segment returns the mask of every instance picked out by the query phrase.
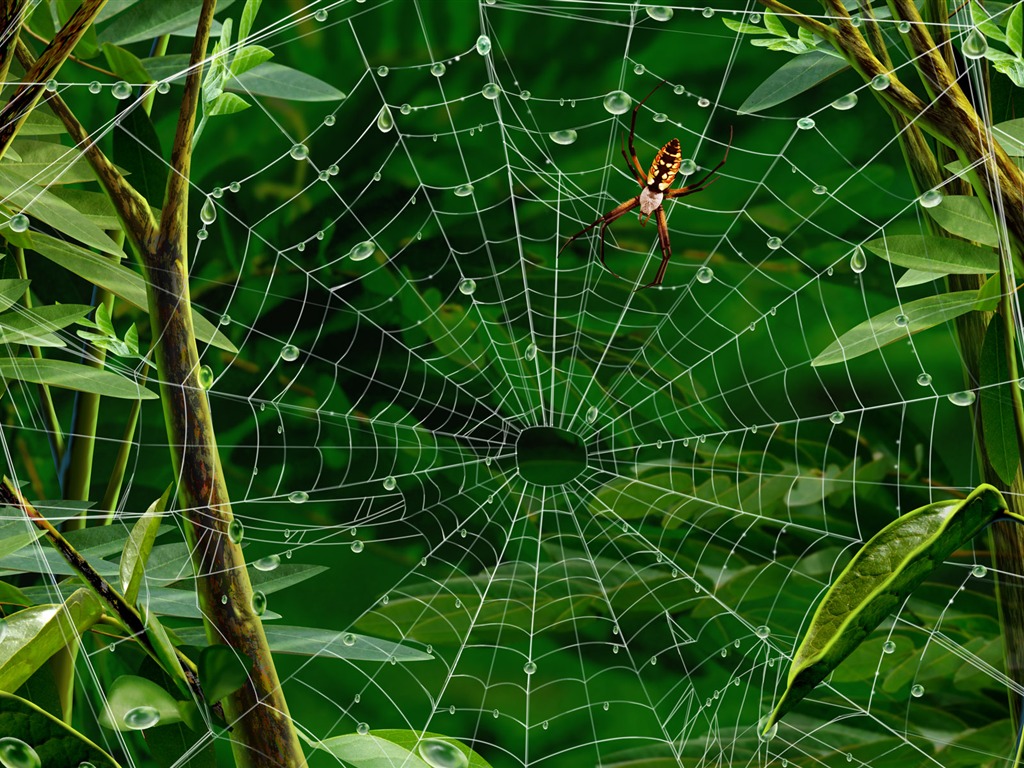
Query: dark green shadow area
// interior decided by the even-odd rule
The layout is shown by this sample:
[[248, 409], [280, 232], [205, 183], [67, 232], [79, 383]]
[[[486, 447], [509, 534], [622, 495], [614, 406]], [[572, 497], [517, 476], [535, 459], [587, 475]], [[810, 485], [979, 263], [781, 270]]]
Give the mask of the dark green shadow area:
[[527, 481], [538, 485], [549, 486], [561, 485], [578, 477], [587, 468], [587, 449], [578, 436], [570, 432], [552, 427], [533, 427], [521, 432], [516, 447], [516, 458], [520, 475]]

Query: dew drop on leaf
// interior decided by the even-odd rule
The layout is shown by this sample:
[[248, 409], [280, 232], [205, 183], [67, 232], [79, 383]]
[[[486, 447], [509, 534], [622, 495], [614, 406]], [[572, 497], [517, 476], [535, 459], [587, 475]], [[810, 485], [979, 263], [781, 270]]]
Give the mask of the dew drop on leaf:
[[896, 326], [901, 327], [907, 327], [910, 321], [908, 316], [902, 313], [897, 315], [894, 320]]
[[41, 760], [33, 747], [18, 738], [10, 737], [0, 738], [0, 763], [6, 768], [40, 768]]
[[150, 728], [158, 724], [160, 720], [160, 713], [156, 708], [149, 706], [140, 706], [131, 709], [124, 713], [123, 718], [124, 725], [133, 730], [142, 730]]
[[417, 751], [425, 763], [432, 768], [468, 768], [469, 762], [467, 756], [452, 743], [440, 739], [432, 738], [421, 741]]
[[603, 100], [603, 106], [605, 110], [611, 114], [616, 115], [623, 114], [629, 111], [632, 105], [632, 100], [630, 96], [623, 91], [614, 91], [606, 95]]
[[23, 213], [17, 213], [11, 217], [8, 223], [12, 231], [17, 232], [25, 232], [29, 227], [29, 218]]
[[357, 726], [356, 730], [358, 735], [367, 735], [370, 729], [368, 724], [364, 722], [360, 722]]

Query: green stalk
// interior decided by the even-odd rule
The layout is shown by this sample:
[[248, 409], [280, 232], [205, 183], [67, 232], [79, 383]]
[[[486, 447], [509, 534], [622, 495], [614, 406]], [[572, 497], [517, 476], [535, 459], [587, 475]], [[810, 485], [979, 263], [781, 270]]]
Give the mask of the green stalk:
[[106, 514], [102, 523], [107, 526], [113, 522], [113, 513], [119, 501], [123, 481], [131, 450], [141, 408], [141, 400], [133, 400], [125, 427], [114, 462], [103, 499], [98, 509]]

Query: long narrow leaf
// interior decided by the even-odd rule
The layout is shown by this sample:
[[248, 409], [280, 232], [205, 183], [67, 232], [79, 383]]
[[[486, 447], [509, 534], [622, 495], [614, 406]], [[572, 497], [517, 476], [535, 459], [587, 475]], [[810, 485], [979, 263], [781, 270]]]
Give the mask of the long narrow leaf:
[[111, 372], [72, 362], [43, 359], [25, 358], [0, 358], [0, 377], [11, 380], [17, 380], [103, 395], [110, 397], [125, 399], [157, 399], [158, 395], [129, 379]]
[[980, 401], [985, 450], [991, 464], [1000, 478], [1009, 486], [1013, 481], [1020, 463], [1020, 456], [1016, 431], [1016, 423], [1010, 387], [1017, 386], [1016, 382], [1011, 382], [1005, 347], [1005, 331], [998, 315], [989, 323], [983, 343], [979, 367], [981, 388]]
[[896, 235], [867, 242], [863, 245], [876, 255], [896, 265], [914, 269], [951, 274], [989, 274], [998, 271], [998, 256], [989, 248], [980, 247], [958, 240], [937, 236], [913, 235]]
[[790, 60], [774, 72], [751, 93], [739, 108], [739, 114], [750, 114], [761, 111], [785, 102], [817, 85], [849, 67], [848, 63], [843, 59], [823, 52], [813, 51]]

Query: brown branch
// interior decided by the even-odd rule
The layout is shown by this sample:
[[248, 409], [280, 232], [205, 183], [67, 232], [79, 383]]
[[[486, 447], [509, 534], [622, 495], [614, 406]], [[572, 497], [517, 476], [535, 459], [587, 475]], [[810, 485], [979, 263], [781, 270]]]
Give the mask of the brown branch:
[[13, 139], [44, 91], [45, 83], [55, 75], [101, 11], [108, 0], [84, 0], [58, 32], [35, 64], [27, 70], [24, 83], [17, 89], [8, 102], [0, 111], [0, 159], [4, 156]]

